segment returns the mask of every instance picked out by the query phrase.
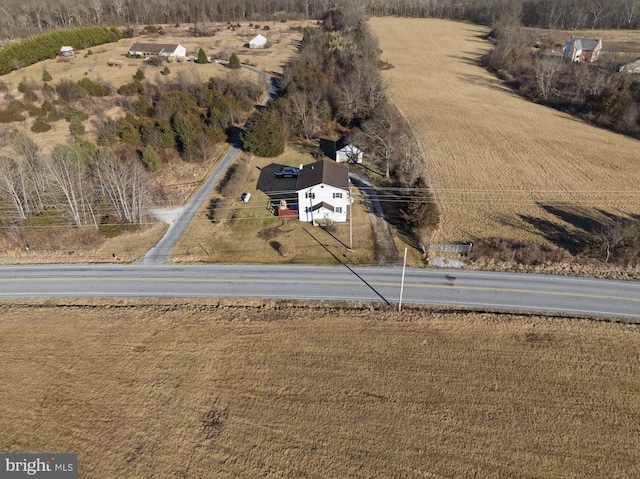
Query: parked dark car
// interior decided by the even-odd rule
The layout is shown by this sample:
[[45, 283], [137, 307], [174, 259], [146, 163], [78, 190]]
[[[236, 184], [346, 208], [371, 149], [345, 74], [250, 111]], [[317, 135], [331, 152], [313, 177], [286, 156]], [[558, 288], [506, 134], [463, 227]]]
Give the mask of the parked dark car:
[[279, 178], [286, 178], [297, 177], [299, 173], [299, 169], [292, 167], [284, 167], [279, 169], [274, 172], [274, 177]]

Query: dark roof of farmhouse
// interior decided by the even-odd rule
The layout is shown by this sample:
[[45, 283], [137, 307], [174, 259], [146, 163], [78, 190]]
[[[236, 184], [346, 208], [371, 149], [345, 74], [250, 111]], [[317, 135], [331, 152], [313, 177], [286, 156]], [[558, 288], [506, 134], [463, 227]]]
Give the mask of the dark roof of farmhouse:
[[321, 160], [305, 166], [299, 173], [296, 189], [299, 190], [313, 186], [321, 183], [347, 190], [349, 188], [348, 171], [347, 167], [335, 162], [327, 160]]
[[149, 43], [145, 43], [135, 42], [128, 51], [138, 52], [155, 53], [159, 54], [169, 52], [174, 52], [179, 45], [180, 44], [165, 44]]

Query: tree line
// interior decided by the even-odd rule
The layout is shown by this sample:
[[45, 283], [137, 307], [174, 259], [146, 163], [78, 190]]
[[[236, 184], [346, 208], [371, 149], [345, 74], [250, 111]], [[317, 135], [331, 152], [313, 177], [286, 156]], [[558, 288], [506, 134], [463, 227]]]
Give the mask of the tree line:
[[[380, 47], [365, 22], [365, 11], [356, 2], [343, 9], [332, 9], [324, 15], [320, 28], [305, 28], [298, 54], [286, 64], [278, 83], [280, 97], [269, 103], [265, 111], [254, 114], [260, 121], [248, 121], [244, 139], [250, 150], [254, 144], [261, 147], [272, 144], [273, 132], [284, 128], [287, 136], [316, 141], [326, 131], [337, 131], [365, 150], [370, 168], [380, 173], [372, 179], [381, 186], [394, 187], [401, 191], [411, 190], [411, 194], [399, 193], [395, 211], [390, 216], [401, 219], [398, 225], [422, 243], [438, 223], [438, 212], [426, 183], [427, 169], [423, 152], [411, 130], [389, 99], [381, 75]], [[273, 154], [278, 154], [282, 149], [274, 147]], [[274, 127], [274, 119], [282, 126]], [[270, 117], [270, 121], [264, 121], [264, 117]], [[317, 149], [317, 157], [323, 154]]]
[[[144, 73], [140, 68], [129, 83], [118, 88], [85, 78], [75, 82], [65, 79], [56, 82], [45, 69], [42, 82], [21, 83], [19, 89], [23, 94], [23, 100], [13, 100], [6, 111], [0, 111], [0, 121], [18, 121], [25, 114], [37, 117], [33, 130], [37, 125], [67, 119], [74, 143], [57, 145], [46, 155], [29, 136], [15, 132], [8, 138], [14, 153], [0, 158], [0, 225], [28, 225], [32, 218], [48, 218], [51, 224], [80, 227], [89, 226], [99, 228], [105, 224], [138, 225], [145, 221], [151, 204], [150, 175], [162, 169], [164, 159], [177, 152], [184, 161], [198, 161], [210, 157], [216, 144], [225, 140], [227, 127], [242, 122], [264, 89], [261, 85], [239, 80], [232, 71], [227, 79], [202, 79], [192, 71], [190, 75], [179, 73], [172, 80], [159, 83], [146, 81]], [[126, 111], [125, 115], [116, 119], [93, 117], [97, 135], [95, 144], [85, 138], [84, 122], [89, 119], [92, 106], [99, 97], [102, 102], [116, 103]], [[12, 109], [22, 113], [16, 117], [9, 115]]]
[[121, 26], [129, 24], [187, 23], [206, 24], [212, 21], [239, 21], [303, 19], [319, 19], [332, 8], [356, 8], [368, 15], [449, 18], [491, 25], [504, 16], [518, 17], [526, 26], [556, 29], [615, 28], [639, 28], [640, 0], [384, 0], [275, 0], [266, 2], [254, 0], [186, 0], [175, 2], [164, 0], [148, 0], [141, 2], [130, 0], [90, 0], [83, 2], [68, 0], [5, 0], [0, 7], [0, 39], [10, 40], [50, 30], [92, 26]]
[[45, 59], [53, 59], [63, 45], [80, 49], [112, 42], [116, 42], [122, 38], [122, 32], [115, 27], [109, 28], [97, 27], [76, 28], [68, 30], [60, 30], [52, 31], [33, 36], [17, 42], [13, 42], [0, 49], [0, 75], [9, 73], [13, 70], [34, 64]]
[[603, 59], [594, 64], [566, 62], [562, 61], [558, 52], [562, 50], [563, 44], [550, 32], [542, 35], [524, 27], [515, 18], [508, 18], [497, 22], [489, 36], [496, 46], [483, 59], [488, 69], [496, 73], [524, 97], [580, 117], [592, 123], [640, 139], [640, 81], [636, 75], [619, 71], [620, 65], [611, 60]]

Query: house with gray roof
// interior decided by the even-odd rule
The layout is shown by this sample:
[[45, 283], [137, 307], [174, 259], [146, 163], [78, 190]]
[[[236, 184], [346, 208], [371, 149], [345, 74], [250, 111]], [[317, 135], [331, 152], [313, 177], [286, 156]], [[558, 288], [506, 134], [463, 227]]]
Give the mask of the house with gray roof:
[[570, 37], [572, 38], [564, 45], [562, 56], [563, 60], [581, 63], [593, 63], [598, 60], [602, 47], [602, 39], [591, 39]]

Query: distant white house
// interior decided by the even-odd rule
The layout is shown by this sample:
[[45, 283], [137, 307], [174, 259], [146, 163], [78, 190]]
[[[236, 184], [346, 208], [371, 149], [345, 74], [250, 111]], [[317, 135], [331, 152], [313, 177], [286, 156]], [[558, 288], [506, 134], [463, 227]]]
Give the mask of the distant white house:
[[347, 208], [350, 202], [348, 170], [346, 166], [327, 160], [322, 160], [305, 166], [299, 172], [296, 188], [298, 199], [299, 220], [313, 223], [326, 221], [343, 222], [347, 221]]
[[562, 56], [563, 60], [574, 62], [594, 63], [598, 60], [602, 47], [602, 39], [596, 39], [576, 38], [572, 37], [564, 46]]
[[135, 42], [128, 51], [129, 55], [136, 56], [150, 57], [151, 56], [166, 56], [164, 57], [172, 56], [177, 58], [186, 57], [186, 48], [178, 44], [169, 44], [145, 43]]
[[71, 46], [62, 46], [58, 54], [61, 56], [74, 56], [74, 48]]
[[265, 48], [267, 43], [267, 39], [263, 36], [259, 34], [253, 38], [253, 39], [249, 41], [249, 48], [254, 49], [261, 48]]

